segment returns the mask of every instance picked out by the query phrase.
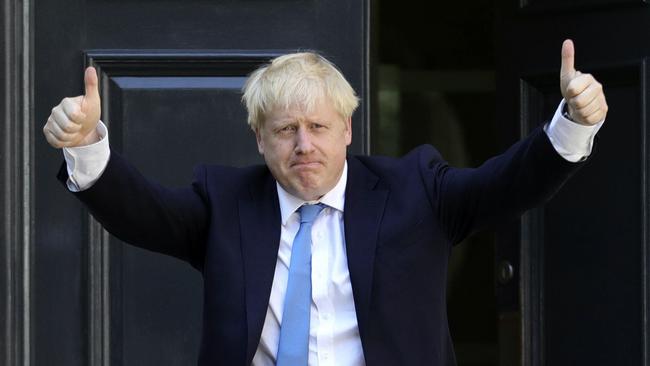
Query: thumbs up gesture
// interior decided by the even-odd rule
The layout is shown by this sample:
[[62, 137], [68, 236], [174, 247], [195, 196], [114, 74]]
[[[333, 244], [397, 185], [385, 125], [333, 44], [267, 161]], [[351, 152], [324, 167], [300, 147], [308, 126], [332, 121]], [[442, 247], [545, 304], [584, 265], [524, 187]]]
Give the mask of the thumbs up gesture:
[[85, 85], [85, 94], [80, 96], [65, 98], [53, 109], [43, 129], [44, 134], [49, 144], [56, 148], [84, 146], [99, 141], [99, 137], [96, 131], [101, 112], [101, 104], [98, 87], [98, 79], [96, 71], [93, 67], [88, 67], [85, 71], [84, 79]]
[[574, 62], [575, 52], [572, 40], [565, 40], [562, 46], [562, 59], [560, 77], [560, 86], [562, 95], [565, 99], [571, 121], [585, 125], [593, 125], [605, 119], [608, 109], [602, 85], [590, 74], [584, 74], [574, 68]]

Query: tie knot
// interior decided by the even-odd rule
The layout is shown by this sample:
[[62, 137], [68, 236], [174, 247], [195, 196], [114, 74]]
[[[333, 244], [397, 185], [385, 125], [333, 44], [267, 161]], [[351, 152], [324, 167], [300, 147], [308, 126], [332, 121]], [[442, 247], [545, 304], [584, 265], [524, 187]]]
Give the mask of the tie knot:
[[300, 216], [300, 223], [312, 223], [325, 206], [320, 203], [318, 204], [307, 204], [302, 206], [298, 209]]

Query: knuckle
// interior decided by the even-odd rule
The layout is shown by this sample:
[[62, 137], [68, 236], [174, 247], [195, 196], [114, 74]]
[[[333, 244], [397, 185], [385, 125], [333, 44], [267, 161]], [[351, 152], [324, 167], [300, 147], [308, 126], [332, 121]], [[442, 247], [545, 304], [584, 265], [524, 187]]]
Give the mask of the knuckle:
[[66, 99], [65, 104], [66, 110], [70, 111], [74, 111], [79, 109], [79, 107], [78, 105], [73, 98], [67, 98], [67, 101]]
[[585, 111], [582, 111], [578, 113], [578, 117], [583, 120], [585, 120], [589, 118], [590, 117], [583, 112]]
[[571, 81], [567, 86], [567, 91], [569, 95], [573, 96], [577, 95], [577, 91], [578, 91], [575, 81]]
[[566, 87], [567, 91], [571, 92], [575, 90], [575, 82], [576, 81], [573, 80], [569, 81], [569, 82]]
[[64, 132], [68, 133], [72, 132], [72, 127], [70, 123], [68, 122], [63, 122], [60, 127]]
[[64, 131], [69, 133], [76, 132], [78, 129], [77, 125], [73, 122], [69, 121], [65, 121], [65, 122], [62, 127], [62, 128]]
[[55, 116], [51, 116], [48, 120], [48, 124], [52, 127], [59, 126], [60, 122], [59, 121]]
[[50, 145], [56, 148], [59, 148], [60, 146], [60, 142], [52, 135], [46, 135], [46, 139]]
[[81, 111], [77, 109], [76, 109], [71, 112], [70, 117], [73, 121], [79, 121], [83, 119], [83, 115]]

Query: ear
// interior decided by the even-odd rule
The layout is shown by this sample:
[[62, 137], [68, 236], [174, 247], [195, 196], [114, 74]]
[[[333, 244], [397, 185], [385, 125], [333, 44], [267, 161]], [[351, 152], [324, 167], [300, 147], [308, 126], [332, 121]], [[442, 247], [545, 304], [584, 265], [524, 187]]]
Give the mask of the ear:
[[344, 135], [345, 133], [346, 146], [348, 146], [351, 144], [352, 140], [352, 134], [351, 121], [351, 117], [348, 117], [345, 122], [346, 130], [345, 128]]
[[264, 155], [264, 145], [263, 140], [261, 134], [261, 130], [259, 127], [254, 130], [255, 132], [256, 140], [258, 148], [258, 151], [260, 155]]

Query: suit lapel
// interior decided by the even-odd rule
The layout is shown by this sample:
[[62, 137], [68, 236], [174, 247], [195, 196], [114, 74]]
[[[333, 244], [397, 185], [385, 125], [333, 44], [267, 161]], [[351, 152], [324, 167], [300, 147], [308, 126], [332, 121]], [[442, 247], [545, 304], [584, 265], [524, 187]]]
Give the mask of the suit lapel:
[[252, 185], [239, 199], [241, 241], [244, 270], [248, 340], [247, 344], [246, 361], [247, 365], [251, 363], [259, 342], [268, 305], [277, 258], [280, 239], [281, 221], [277, 192], [275, 181], [269, 172], [263, 185]]
[[[275, 181], [269, 172], [262, 187], [254, 185], [245, 190], [239, 200], [239, 213], [245, 288], [247, 325], [248, 335], [247, 341], [246, 364], [251, 364], [259, 342], [270, 296], [280, 240], [281, 220]], [[362, 165], [356, 158], [348, 158], [348, 177], [346, 191], [344, 213], [344, 225], [348, 263], [360, 334], [363, 343], [367, 327], [375, 253], [381, 220], [389, 191], [376, 188], [379, 178]]]
[[368, 316], [374, 268], [375, 254], [380, 225], [388, 195], [388, 190], [376, 187], [379, 181], [378, 177], [359, 162], [355, 157], [348, 158], [348, 176], [345, 199], [344, 214], [344, 225], [348, 263], [361, 339], [363, 344], [368, 326]]

